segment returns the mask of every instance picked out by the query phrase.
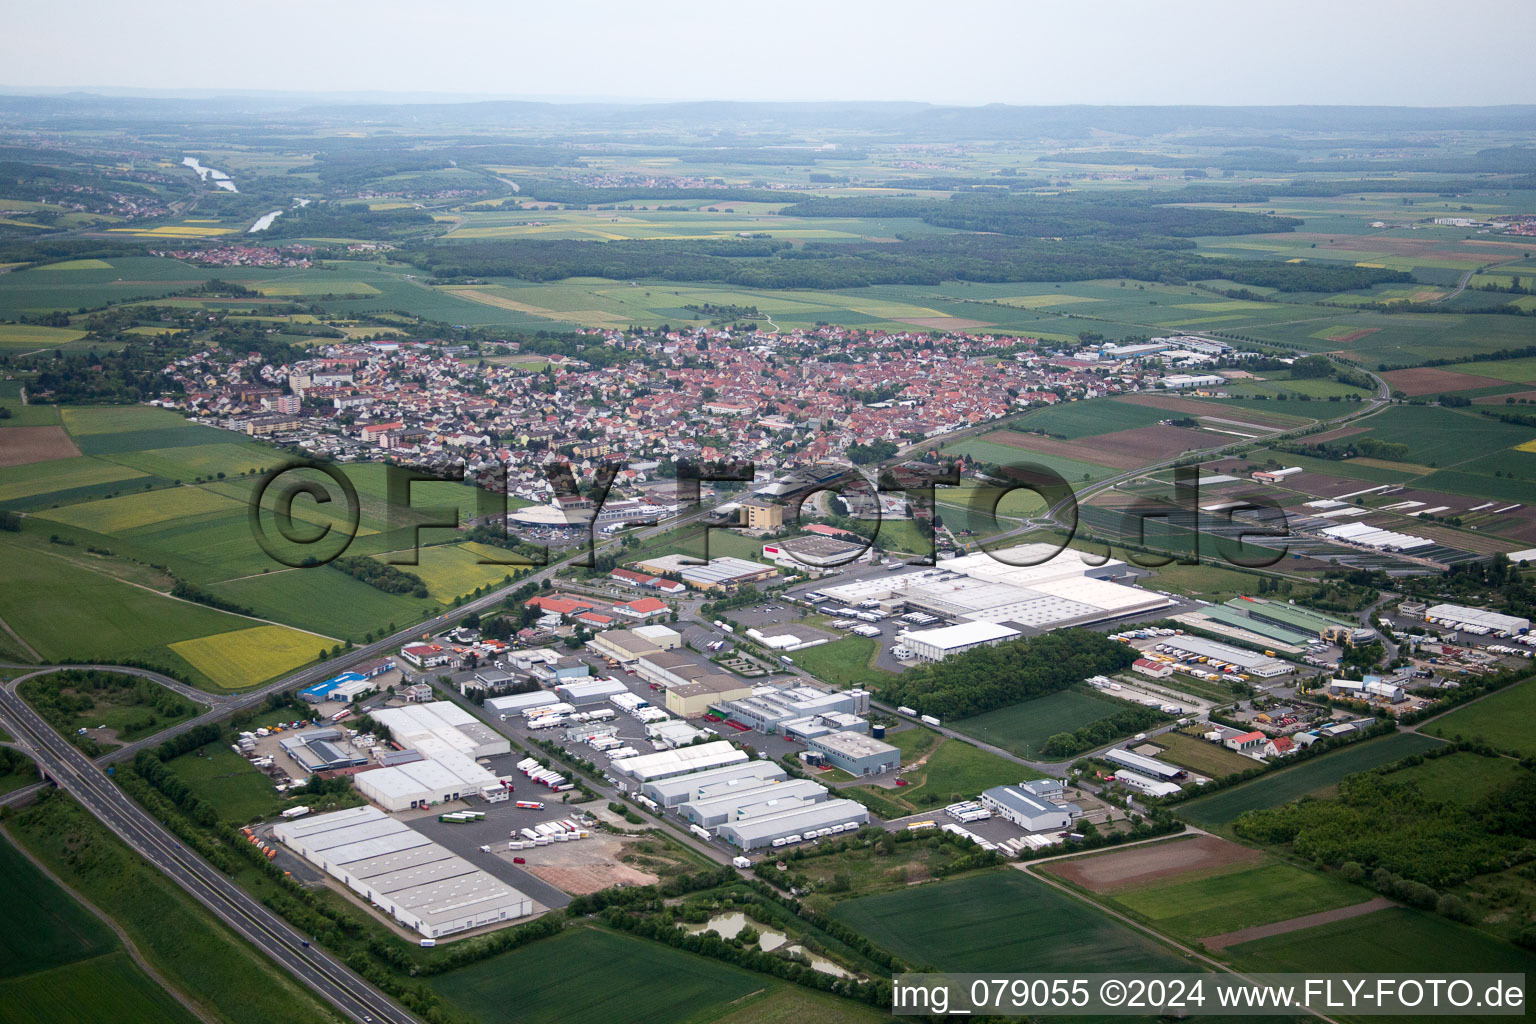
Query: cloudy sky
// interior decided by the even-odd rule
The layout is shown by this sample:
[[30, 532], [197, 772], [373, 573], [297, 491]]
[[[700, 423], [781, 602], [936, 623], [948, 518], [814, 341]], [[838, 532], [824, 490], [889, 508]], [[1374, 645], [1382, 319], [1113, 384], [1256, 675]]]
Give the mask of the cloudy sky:
[[1536, 74], [1517, 50], [1536, 37], [1536, 3], [1520, 0], [1478, 9], [1476, 32], [1456, 23], [1455, 6], [1426, 0], [1290, 0], [1282, 4], [1229, 0], [1091, 0], [1082, 4], [1020, 0], [753, 2], [520, 2], [516, 0], [271, 0], [215, 3], [178, 0], [50, 0], [10, 5], [0, 43], [0, 88], [108, 88], [380, 92], [607, 99], [912, 100], [954, 104], [1336, 104], [1445, 105], [1536, 103]]

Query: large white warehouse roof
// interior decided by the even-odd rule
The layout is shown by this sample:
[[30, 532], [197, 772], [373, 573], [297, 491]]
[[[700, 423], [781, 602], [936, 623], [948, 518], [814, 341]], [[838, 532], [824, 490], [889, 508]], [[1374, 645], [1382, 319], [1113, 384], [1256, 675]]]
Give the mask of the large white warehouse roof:
[[610, 764], [614, 770], [643, 782], [648, 780], [747, 761], [747, 754], [724, 740], [614, 760]]
[[1468, 624], [1486, 627], [1498, 631], [1505, 631], [1514, 633], [1526, 631], [1530, 626], [1530, 621], [1526, 618], [1502, 614], [1482, 609], [1451, 604], [1438, 604], [1425, 609], [1425, 617], [1456, 624]]
[[361, 807], [273, 825], [275, 837], [408, 927], [431, 939], [529, 915], [534, 904], [527, 896], [375, 808]]

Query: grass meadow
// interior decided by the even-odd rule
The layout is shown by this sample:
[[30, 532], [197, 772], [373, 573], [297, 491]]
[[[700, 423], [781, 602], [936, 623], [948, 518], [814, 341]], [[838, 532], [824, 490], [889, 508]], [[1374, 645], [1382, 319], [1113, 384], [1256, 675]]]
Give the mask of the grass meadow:
[[1128, 706], [1125, 702], [1078, 690], [1067, 690], [951, 723], [951, 728], [1029, 759], [1038, 757], [1040, 749], [1049, 737], [1058, 733], [1069, 732], [1108, 717]]
[[431, 986], [444, 1000], [484, 1024], [538, 1024], [581, 1020], [590, 1024], [626, 1024], [639, 1020], [685, 1022], [718, 1012], [719, 1008], [780, 984], [761, 975], [636, 937], [578, 926], [525, 947], [431, 979]]
[[1116, 891], [1097, 897], [1168, 935], [1191, 942], [1237, 930], [1365, 902], [1374, 896], [1371, 892], [1328, 875], [1308, 871], [1274, 858], [1267, 858], [1258, 865], [1213, 874], [1205, 873]]
[[1003, 870], [851, 900], [835, 905], [834, 916], [911, 964], [962, 972], [1019, 971], [1026, 964], [1029, 971], [1177, 971], [1184, 965], [1176, 955], [1090, 906], [1016, 870]]
[[1531, 735], [1528, 725], [1532, 711], [1536, 709], [1536, 686], [1526, 681], [1497, 692], [1472, 704], [1459, 708], [1423, 727], [1423, 731], [1447, 738], [1481, 739], [1498, 748], [1526, 756], [1536, 755], [1536, 738]]
[[1327, 971], [1360, 972], [1379, 971], [1383, 963], [1391, 963], [1394, 973], [1468, 971], [1536, 973], [1536, 955], [1473, 929], [1423, 911], [1394, 907], [1352, 918], [1232, 946], [1226, 952], [1240, 968], [1257, 971], [1286, 972]]

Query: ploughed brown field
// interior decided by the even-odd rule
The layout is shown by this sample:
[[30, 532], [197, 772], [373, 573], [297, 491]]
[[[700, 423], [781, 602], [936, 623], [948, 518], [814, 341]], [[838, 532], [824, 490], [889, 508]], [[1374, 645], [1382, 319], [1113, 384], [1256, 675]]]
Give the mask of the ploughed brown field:
[[1044, 870], [1096, 892], [1106, 892], [1188, 874], [1203, 872], [1232, 865], [1257, 862], [1265, 856], [1260, 852], [1210, 835], [1202, 835], [1195, 838], [1148, 844], [1104, 854], [1053, 862], [1043, 866]]
[[1222, 438], [1190, 428], [1160, 425], [1115, 431], [1071, 441], [1006, 430], [987, 434], [981, 440], [1119, 469], [1133, 469], [1151, 462], [1180, 455], [1190, 449], [1203, 449], [1222, 443]]
[[43, 461], [75, 457], [81, 454], [62, 426], [41, 426], [37, 427], [7, 427], [0, 431], [0, 467], [16, 466]]
[[1490, 377], [1454, 372], [1432, 367], [1419, 367], [1409, 369], [1390, 371], [1379, 375], [1393, 387], [1411, 397], [1435, 393], [1448, 393], [1492, 387], [1506, 386], [1511, 382]]

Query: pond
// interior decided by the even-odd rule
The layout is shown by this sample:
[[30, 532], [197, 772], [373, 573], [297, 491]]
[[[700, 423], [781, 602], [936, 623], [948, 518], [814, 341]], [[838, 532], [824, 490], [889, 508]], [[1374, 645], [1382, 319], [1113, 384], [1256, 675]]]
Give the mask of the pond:
[[703, 924], [686, 925], [686, 930], [694, 934], [712, 930], [725, 939], [733, 938], [750, 925], [757, 928], [760, 935], [757, 947], [764, 952], [772, 952], [778, 950], [805, 956], [812, 967], [819, 972], [844, 978], [851, 977], [850, 973], [837, 964], [823, 957], [808, 953], [800, 944], [790, 944], [787, 935], [752, 924], [743, 912], [733, 912], [714, 916]]

